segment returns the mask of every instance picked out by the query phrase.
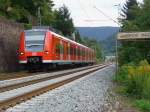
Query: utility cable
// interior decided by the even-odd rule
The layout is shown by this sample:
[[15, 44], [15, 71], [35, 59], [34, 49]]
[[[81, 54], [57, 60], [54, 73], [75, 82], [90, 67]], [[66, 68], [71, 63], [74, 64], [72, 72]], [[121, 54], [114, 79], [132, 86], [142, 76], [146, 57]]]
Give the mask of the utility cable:
[[101, 10], [95, 6], [94, 7], [95, 9], [107, 18], [112, 21], [118, 24], [119, 25], [120, 25], [119, 22], [118, 22], [106, 14]]

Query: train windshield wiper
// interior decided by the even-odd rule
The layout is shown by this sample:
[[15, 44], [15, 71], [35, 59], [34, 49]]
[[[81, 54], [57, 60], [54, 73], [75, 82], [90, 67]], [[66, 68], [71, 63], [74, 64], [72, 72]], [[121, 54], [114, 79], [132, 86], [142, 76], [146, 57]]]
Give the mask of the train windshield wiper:
[[43, 46], [43, 44], [29, 44], [31, 45], [26, 45], [26, 47], [38, 46]]

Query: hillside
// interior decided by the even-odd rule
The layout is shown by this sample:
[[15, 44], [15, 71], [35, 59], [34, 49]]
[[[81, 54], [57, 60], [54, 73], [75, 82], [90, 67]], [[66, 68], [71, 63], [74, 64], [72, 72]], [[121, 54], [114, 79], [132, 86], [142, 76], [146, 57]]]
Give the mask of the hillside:
[[80, 34], [82, 37], [86, 37], [93, 38], [99, 41], [101, 44], [103, 48], [104, 55], [114, 55], [115, 49], [115, 41], [116, 33], [118, 32], [119, 28], [117, 27], [76, 27], [80, 33]]
[[76, 27], [76, 28], [79, 32], [82, 37], [88, 37], [93, 38], [100, 41], [104, 40], [109, 37], [113, 35], [115, 34], [113, 33], [115, 33], [120, 29], [117, 27]]
[[113, 35], [109, 37], [102, 41], [100, 41], [101, 45], [102, 45], [104, 54], [107, 55], [115, 55], [115, 42], [116, 34], [113, 34]]

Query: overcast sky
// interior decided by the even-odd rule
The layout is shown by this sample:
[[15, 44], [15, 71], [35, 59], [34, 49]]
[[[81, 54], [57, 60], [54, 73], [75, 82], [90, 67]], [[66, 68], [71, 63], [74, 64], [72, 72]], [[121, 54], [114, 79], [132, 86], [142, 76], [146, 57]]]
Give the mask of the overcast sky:
[[[61, 7], [64, 3], [67, 6], [71, 14], [72, 19], [73, 17], [73, 21], [76, 27], [77, 26], [91, 26], [89, 27], [96, 26], [118, 26], [117, 23], [113, 22], [110, 18], [111, 18], [116, 21], [117, 21], [118, 14], [118, 10], [117, 6], [113, 6], [119, 4], [123, 5], [124, 4], [126, 0], [54, 0], [55, 6], [55, 8]], [[141, 2], [143, 0], [138, 0], [138, 2]], [[103, 12], [104, 14], [102, 14]], [[105, 14], [105, 16], [103, 15]], [[97, 8], [94, 8], [95, 7]]]

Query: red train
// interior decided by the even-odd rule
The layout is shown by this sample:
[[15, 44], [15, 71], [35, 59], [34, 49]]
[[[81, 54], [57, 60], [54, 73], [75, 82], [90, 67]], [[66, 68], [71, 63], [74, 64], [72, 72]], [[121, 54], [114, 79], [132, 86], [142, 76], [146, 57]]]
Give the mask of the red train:
[[94, 50], [69, 39], [56, 33], [55, 33], [48, 29], [34, 29], [30, 30], [25, 30], [25, 31], [21, 33], [19, 44], [19, 63], [27, 65], [27, 64], [33, 65], [47, 64], [51, 65], [68, 64], [91, 64], [95, 63], [95, 54]]

